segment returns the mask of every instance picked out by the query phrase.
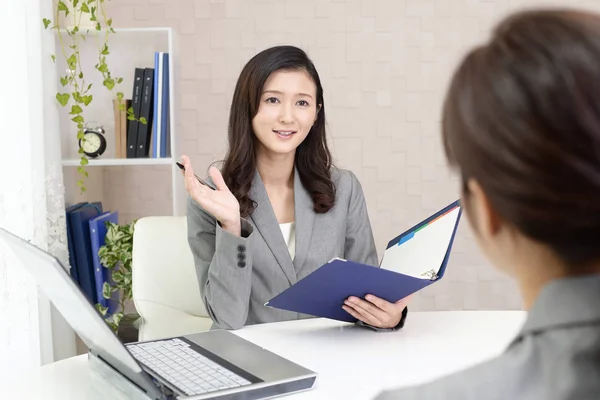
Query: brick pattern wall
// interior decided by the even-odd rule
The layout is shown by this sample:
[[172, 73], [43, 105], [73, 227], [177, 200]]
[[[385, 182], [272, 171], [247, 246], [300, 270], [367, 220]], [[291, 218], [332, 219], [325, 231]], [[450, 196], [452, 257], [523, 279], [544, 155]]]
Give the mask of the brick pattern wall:
[[[600, 1], [476, 0], [120, 0], [107, 3], [108, 11], [117, 27], [171, 26], [177, 33], [179, 43], [178, 100], [178, 140], [199, 171], [205, 171], [211, 161], [220, 159], [225, 152], [228, 109], [236, 79], [244, 63], [258, 51], [275, 44], [294, 44], [306, 49], [318, 68], [324, 86], [331, 144], [338, 165], [353, 170], [363, 184], [380, 255], [389, 239], [458, 197], [458, 184], [447, 169], [439, 138], [441, 102], [452, 70], [468, 48], [488, 37], [491, 26], [508, 12], [524, 7], [552, 5], [577, 6], [600, 9]], [[515, 309], [521, 307], [518, 290], [513, 283], [492, 268], [479, 251], [465, 219], [460, 228], [446, 278], [414, 297], [413, 310], [482, 309]], [[104, 176], [104, 187], [115, 187], [110, 203], [128, 217], [171, 213], [169, 170], [154, 167], [130, 169], [121, 177], [117, 168]], [[153, 185], [156, 189], [142, 191], [139, 185]]]

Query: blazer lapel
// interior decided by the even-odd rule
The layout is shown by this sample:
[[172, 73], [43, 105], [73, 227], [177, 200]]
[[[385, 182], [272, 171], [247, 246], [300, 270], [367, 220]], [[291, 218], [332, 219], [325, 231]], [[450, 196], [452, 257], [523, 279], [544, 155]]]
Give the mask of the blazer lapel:
[[309, 249], [313, 230], [313, 226], [315, 215], [313, 201], [309, 193], [302, 184], [298, 171], [295, 168], [294, 187], [295, 215], [296, 235], [296, 245], [295, 256], [293, 262], [296, 271], [299, 271], [302, 267]]
[[256, 202], [257, 206], [251, 215], [251, 219], [265, 241], [292, 286], [297, 280], [293, 263], [286, 245], [277, 220], [264, 185], [257, 170], [256, 171], [249, 194], [250, 198]]

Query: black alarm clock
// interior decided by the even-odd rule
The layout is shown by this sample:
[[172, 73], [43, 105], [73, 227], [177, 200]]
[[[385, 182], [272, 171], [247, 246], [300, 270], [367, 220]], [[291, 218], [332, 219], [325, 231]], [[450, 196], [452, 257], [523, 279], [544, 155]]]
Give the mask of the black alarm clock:
[[84, 134], [83, 139], [79, 139], [79, 147], [83, 150], [84, 154], [91, 158], [96, 158], [103, 154], [106, 149], [106, 139], [104, 135], [105, 131], [103, 127], [99, 125], [90, 126], [87, 123], [83, 133]]

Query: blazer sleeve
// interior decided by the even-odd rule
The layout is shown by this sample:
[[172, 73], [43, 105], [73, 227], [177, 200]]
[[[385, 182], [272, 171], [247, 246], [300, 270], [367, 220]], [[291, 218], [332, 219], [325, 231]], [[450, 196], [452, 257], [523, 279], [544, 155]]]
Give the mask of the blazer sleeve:
[[217, 328], [228, 329], [238, 329], [244, 326], [247, 319], [251, 287], [253, 227], [247, 220], [242, 219], [242, 233], [241, 238], [224, 231], [214, 217], [203, 209], [188, 195], [187, 214], [188, 242], [193, 255], [201, 293], [206, 309]]
[[[352, 261], [375, 266], [379, 266], [377, 253], [363, 190], [358, 178], [350, 171], [348, 171], [350, 175], [351, 191], [348, 210], [347, 225], [345, 244], [345, 259]], [[397, 326], [390, 328], [380, 328], [358, 321], [357, 324], [379, 332], [395, 331], [401, 329], [404, 325], [407, 317], [408, 309], [406, 306], [403, 311], [401, 319]]]
[[376, 247], [368, 213], [365, 199], [361, 184], [352, 171], [348, 171], [350, 184], [350, 196], [348, 208], [344, 254], [344, 258], [348, 260], [375, 266], [379, 265]]

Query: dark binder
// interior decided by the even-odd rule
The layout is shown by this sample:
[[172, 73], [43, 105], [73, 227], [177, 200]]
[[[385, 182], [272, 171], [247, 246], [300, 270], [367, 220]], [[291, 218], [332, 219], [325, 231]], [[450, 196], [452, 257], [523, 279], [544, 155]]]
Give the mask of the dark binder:
[[95, 305], [97, 301], [95, 280], [92, 255], [89, 225], [89, 220], [102, 213], [102, 204], [98, 202], [86, 204], [70, 213], [70, 222], [72, 226], [72, 235], [80, 287], [90, 302]]
[[458, 201], [456, 201], [410, 229], [393, 239], [389, 242], [382, 263], [382, 267], [386, 262], [386, 258], [395, 247], [404, 245], [411, 240], [416, 240], [419, 231], [438, 220], [442, 217], [456, 211], [456, 219], [448, 233], [447, 246], [440, 265], [422, 276], [417, 277], [378, 267], [337, 258], [332, 260], [267, 302], [265, 306], [321, 317], [347, 322], [357, 322], [356, 318], [346, 312], [342, 307], [346, 299], [352, 295], [364, 299], [367, 294], [371, 294], [391, 302], [396, 302], [442, 279], [444, 276], [462, 211]]
[[79, 276], [78, 276], [73, 237], [71, 219], [71, 213], [86, 204], [88, 202], [81, 202], [76, 204], [68, 206], [65, 210], [68, 248], [70, 269], [69, 272], [74, 281], [79, 285]]
[[[135, 68], [134, 80], [132, 94], [132, 106], [134, 115], [138, 120], [140, 117], [141, 111], [144, 70], [143, 68]], [[138, 131], [138, 124], [137, 120], [129, 120], [127, 131], [127, 145], [126, 158], [136, 158], [137, 141]]]
[[142, 117], [146, 119], [146, 124], [138, 122], [137, 144], [136, 155], [137, 158], [144, 158], [149, 156], [149, 147], [151, 136], [153, 120], [153, 107], [154, 103], [153, 99], [154, 93], [153, 87], [154, 81], [154, 68], [146, 68], [144, 74], [141, 101], [140, 119]]

